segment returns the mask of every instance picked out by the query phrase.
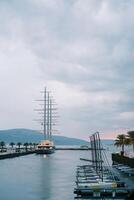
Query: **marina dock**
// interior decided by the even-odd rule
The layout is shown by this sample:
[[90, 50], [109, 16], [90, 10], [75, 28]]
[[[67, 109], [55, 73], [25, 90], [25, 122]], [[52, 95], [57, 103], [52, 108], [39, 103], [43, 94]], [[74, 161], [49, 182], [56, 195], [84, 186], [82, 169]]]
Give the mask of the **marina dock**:
[[102, 181], [91, 166], [87, 165], [88, 166], [84, 165], [83, 166], [79, 166], [77, 167], [76, 178], [76, 188], [74, 189], [75, 199], [123, 199], [121, 200], [130, 199], [134, 199], [134, 182], [132, 179], [124, 178], [117, 170], [111, 172], [114, 174], [114, 180], [112, 176], [108, 176], [107, 172], [112, 169], [105, 169], [104, 174], [105, 172], [104, 180]]
[[55, 147], [55, 150], [91, 150], [91, 148], [87, 148], [77, 147]]
[[91, 160], [87, 159], [80, 159], [85, 161], [89, 161], [89, 163], [90, 164], [77, 166], [76, 175], [76, 186], [74, 189], [75, 199], [123, 199], [121, 200], [129, 199], [133, 200], [134, 198], [134, 180], [129, 178], [128, 176], [125, 177], [122, 173], [121, 175], [119, 168], [115, 168], [109, 165], [109, 163], [106, 155], [104, 150], [103, 150], [98, 131], [96, 133], [91, 136], [90, 139], [91, 149], [92, 149], [91, 153], [92, 157]]
[[5, 159], [18, 157], [27, 155], [35, 153], [35, 151], [28, 151], [26, 152], [20, 152], [6, 153], [1, 153], [0, 156], [0, 160]]
[[[36, 153], [36, 151], [35, 150], [31, 150], [25, 151], [16, 152], [16, 150], [14, 150], [14, 152], [7, 151], [7, 152], [0, 153], [0, 160], [4, 159], [13, 158], [21, 156], [23, 156]], [[65, 150], [75, 150], [73, 151], [77, 150], [75, 151], [79, 150], [81, 151], [85, 150], [83, 151], [87, 150], [85, 151], [90, 150], [91, 150], [91, 148], [87, 148], [77, 147], [55, 147], [56, 152], [58, 150], [62, 150], [60, 151]]]
[[114, 153], [113, 152], [112, 157], [113, 164], [118, 164], [116, 163], [121, 164], [123, 164], [129, 166], [129, 167], [133, 167], [134, 169], [134, 158], [130, 158], [126, 156], [121, 155], [118, 153]]

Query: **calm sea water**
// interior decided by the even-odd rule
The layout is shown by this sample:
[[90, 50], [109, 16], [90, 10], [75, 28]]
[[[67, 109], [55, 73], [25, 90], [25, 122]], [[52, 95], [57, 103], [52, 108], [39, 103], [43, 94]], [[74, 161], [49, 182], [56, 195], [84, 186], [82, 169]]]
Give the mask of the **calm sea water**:
[[[75, 180], [76, 166], [80, 164], [86, 164], [88, 162], [80, 161], [80, 157], [85, 158], [90, 158], [90, 151], [56, 151], [55, 153], [49, 156], [37, 155], [34, 154], [11, 159], [0, 160], [0, 200], [74, 200], [73, 190], [75, 186]], [[111, 157], [110, 153], [108, 150], [109, 158]]]

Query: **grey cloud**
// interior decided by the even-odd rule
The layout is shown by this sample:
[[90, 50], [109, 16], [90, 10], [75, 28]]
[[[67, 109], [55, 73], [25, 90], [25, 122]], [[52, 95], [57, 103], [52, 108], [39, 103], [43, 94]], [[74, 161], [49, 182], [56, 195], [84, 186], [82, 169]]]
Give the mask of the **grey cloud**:
[[[68, 134], [64, 127], [70, 122], [72, 128], [69, 129], [70, 133], [75, 135], [78, 130], [79, 138], [84, 130], [87, 134], [89, 126], [93, 131], [95, 128], [108, 129], [124, 125], [134, 127], [131, 119], [125, 121], [119, 117], [121, 112], [129, 112], [134, 110], [133, 98], [134, 90], [133, 82], [134, 70], [133, 64], [134, 62], [134, 41], [133, 37], [134, 25], [133, 19], [134, 15], [134, 1], [129, 1], [105, 0], [101, 1], [97, 0], [81, 0], [75, 1], [71, 0], [67, 1], [62, 0], [58, 1], [48, 0], [25, 0], [21, 2], [14, 0], [11, 1], [2, 1], [0, 11], [1, 20], [0, 35], [1, 48], [0, 55], [1, 61], [0, 65], [2, 76], [8, 78], [7, 85], [10, 83], [17, 88], [20, 87], [24, 95], [23, 85], [23, 81], [29, 84], [30, 94], [34, 96], [38, 89], [45, 84], [49, 84], [58, 91], [58, 86], [60, 91], [59, 98], [60, 103], [62, 98], [62, 92], [67, 99], [70, 91], [74, 99], [69, 98], [72, 103], [69, 108], [66, 98], [62, 101], [65, 109], [62, 110], [63, 119], [63, 125], [62, 129], [65, 134]], [[2, 70], [6, 66], [10, 66], [11, 72], [11, 76], [7, 76], [5, 71]], [[25, 112], [28, 113], [26, 105], [23, 104]], [[28, 126], [25, 120], [22, 119], [24, 125]], [[4, 85], [0, 90], [8, 89]], [[28, 94], [28, 88], [26, 88], [26, 94]], [[29, 110], [31, 116], [33, 111]], [[70, 118], [69, 120], [65, 117], [66, 115]], [[16, 91], [13, 96], [17, 96]], [[27, 99], [30, 103], [31, 98]], [[17, 119], [15, 124], [18, 125]], [[18, 86], [14, 85], [18, 82]]]

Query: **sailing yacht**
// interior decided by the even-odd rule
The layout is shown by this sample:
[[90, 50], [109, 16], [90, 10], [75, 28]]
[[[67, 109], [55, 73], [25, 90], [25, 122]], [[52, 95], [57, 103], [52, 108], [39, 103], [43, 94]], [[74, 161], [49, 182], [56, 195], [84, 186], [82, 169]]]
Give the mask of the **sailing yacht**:
[[53, 142], [49, 140], [45, 140], [41, 141], [37, 146], [36, 151], [37, 154], [51, 154], [55, 152], [55, 147]]
[[44, 140], [43, 140], [37, 145], [36, 152], [38, 154], [51, 154], [55, 152], [55, 146], [53, 141], [52, 140], [52, 124], [53, 126], [52, 120], [54, 119], [53, 110], [56, 110], [53, 107], [52, 98], [51, 98], [49, 93], [46, 89], [46, 87], [43, 93], [44, 93], [43, 105], [43, 109], [39, 109], [36, 111], [41, 111], [40, 115], [41, 113], [43, 116], [43, 120], [41, 121], [41, 125], [43, 125], [43, 128]]

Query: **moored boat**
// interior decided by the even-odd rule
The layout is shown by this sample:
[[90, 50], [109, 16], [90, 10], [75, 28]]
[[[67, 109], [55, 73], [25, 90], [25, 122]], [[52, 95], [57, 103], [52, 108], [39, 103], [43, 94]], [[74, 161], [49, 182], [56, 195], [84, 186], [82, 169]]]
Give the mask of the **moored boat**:
[[[74, 190], [75, 198], [78, 199], [108, 199], [119, 199], [123, 200], [130, 199], [134, 199], [134, 186], [128, 182], [121, 178], [121, 176], [113, 170], [112, 166], [109, 165], [108, 160], [102, 146], [100, 139], [99, 133], [97, 132], [90, 137], [91, 151], [91, 160], [92, 164], [86, 165], [81, 165], [77, 167], [76, 176], [76, 186]], [[122, 168], [125, 169], [126, 171], [126, 168]]]
[[55, 152], [55, 147], [53, 142], [48, 140], [43, 140], [45, 141], [41, 141], [37, 146], [36, 151], [37, 154], [51, 154]]

